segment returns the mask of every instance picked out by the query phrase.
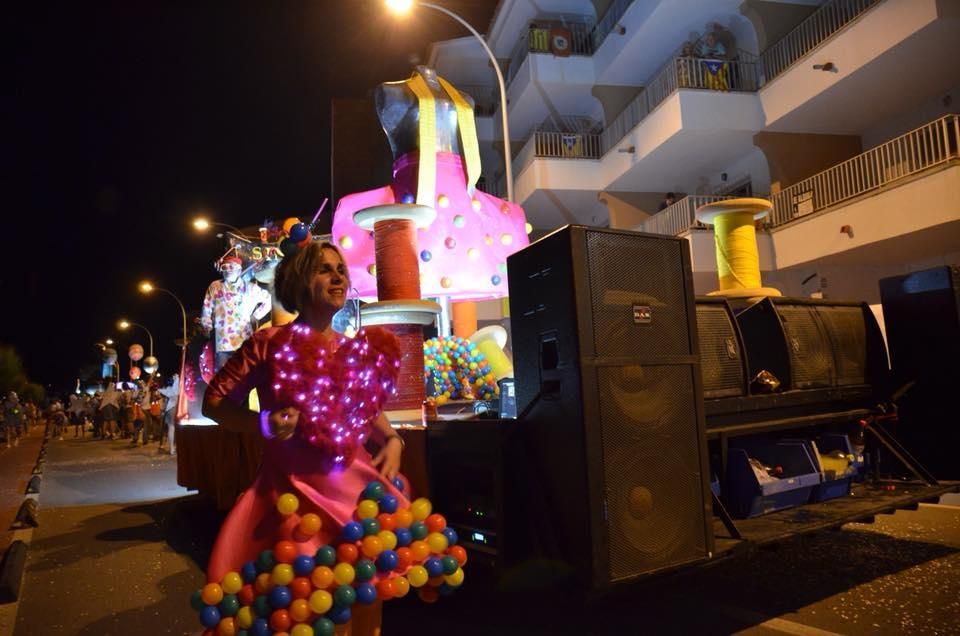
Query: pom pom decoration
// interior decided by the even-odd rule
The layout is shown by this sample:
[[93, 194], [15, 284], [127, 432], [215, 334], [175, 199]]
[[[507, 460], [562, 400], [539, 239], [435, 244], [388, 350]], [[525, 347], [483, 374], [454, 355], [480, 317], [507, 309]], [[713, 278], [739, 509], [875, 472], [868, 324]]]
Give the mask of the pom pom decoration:
[[[445, 519], [433, 510], [428, 499], [418, 499], [408, 507], [399, 507], [394, 496], [387, 494], [381, 482], [370, 482], [359, 501], [385, 503], [396, 512], [380, 514], [388, 516], [394, 525], [375, 534], [363, 536], [357, 533], [363, 527], [357, 522], [347, 523], [353, 531], [340, 531], [336, 545], [323, 546], [308, 554], [306, 544], [281, 540], [271, 549], [262, 551], [256, 560], [239, 565], [239, 570], [226, 573], [221, 581], [210, 582], [192, 594], [190, 602], [201, 624], [213, 634], [241, 633], [256, 634], [283, 633], [294, 634], [334, 634], [334, 626], [350, 622], [353, 606], [406, 597], [413, 587], [424, 602], [432, 603], [452, 593], [464, 583], [464, 565], [467, 560], [466, 551], [456, 543], [456, 533], [446, 533]], [[410, 536], [413, 525], [423, 532], [432, 531], [425, 541], [415, 541], [411, 547], [393, 548], [401, 535]], [[313, 513], [298, 514], [295, 508], [285, 514], [281, 527], [301, 526]], [[277, 509], [289, 509], [289, 503], [297, 498], [291, 493], [283, 493], [276, 500]], [[361, 513], [359, 507], [353, 512], [356, 519]], [[380, 495], [373, 500], [367, 495]]]
[[278, 402], [295, 405], [302, 414], [295, 433], [305, 441], [325, 451], [324, 456], [332, 458], [334, 466], [348, 466], [356, 451], [368, 437], [373, 420], [378, 416], [387, 400], [394, 393], [400, 365], [400, 350], [395, 336], [384, 329], [361, 329], [352, 340], [344, 336], [328, 338], [304, 325], [295, 324], [288, 330], [289, 338], [274, 355], [270, 371]]
[[499, 395], [499, 389], [494, 372], [487, 358], [472, 341], [456, 336], [432, 338], [424, 342], [424, 362], [426, 380], [432, 381], [437, 393], [435, 397], [437, 404], [443, 404], [450, 400], [483, 398], [487, 400]]

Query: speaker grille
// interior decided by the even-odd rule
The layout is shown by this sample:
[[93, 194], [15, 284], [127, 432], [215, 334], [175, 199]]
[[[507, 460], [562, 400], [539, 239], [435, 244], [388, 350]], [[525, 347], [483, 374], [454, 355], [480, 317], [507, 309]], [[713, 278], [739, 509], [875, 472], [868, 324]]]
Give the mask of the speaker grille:
[[605, 500], [607, 509], [609, 576], [611, 581], [632, 577], [640, 573], [703, 558], [707, 549], [703, 523], [704, 508], [692, 366], [630, 366], [598, 367]]
[[721, 305], [697, 304], [696, 312], [704, 392], [704, 398], [713, 398], [744, 395], [744, 363], [738, 342], [726, 308]]
[[[680, 355], [692, 353], [687, 323], [684, 278], [677, 268], [681, 262], [681, 242], [665, 242], [658, 238], [624, 234], [588, 231], [586, 235], [591, 303], [592, 307], [594, 351], [596, 356], [630, 356], [646, 358], [662, 355]], [[635, 317], [634, 307], [649, 308], [649, 322]]]
[[833, 386], [834, 371], [833, 366], [833, 356], [828, 338], [816, 317], [816, 307], [804, 305], [777, 305], [777, 309], [784, 327], [791, 366], [792, 388], [801, 389]]
[[857, 306], [818, 306], [818, 312], [832, 344], [836, 373], [836, 384], [841, 385], [862, 384], [866, 382], [867, 362], [867, 338], [863, 307]]

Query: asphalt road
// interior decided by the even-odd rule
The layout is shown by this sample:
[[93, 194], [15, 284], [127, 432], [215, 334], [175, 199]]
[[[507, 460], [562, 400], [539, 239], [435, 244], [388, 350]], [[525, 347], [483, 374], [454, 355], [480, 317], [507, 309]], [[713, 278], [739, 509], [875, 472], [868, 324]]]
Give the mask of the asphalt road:
[[[960, 507], [923, 505], [918, 511], [880, 517], [873, 525], [850, 524], [843, 529], [784, 542], [777, 548], [675, 575], [649, 580], [586, 606], [560, 591], [538, 596], [519, 589], [499, 589], [475, 564], [467, 563], [467, 584], [451, 597], [429, 607], [412, 598], [386, 603], [384, 634], [644, 634], [960, 634]], [[16, 636], [44, 634], [110, 635], [145, 634], [197, 634], [201, 631], [188, 602], [189, 594], [204, 582], [203, 569], [221, 519], [206, 503], [176, 485], [174, 458], [126, 443], [68, 439], [48, 443], [47, 465], [40, 497], [40, 527], [33, 533], [23, 590], [13, 631]]]

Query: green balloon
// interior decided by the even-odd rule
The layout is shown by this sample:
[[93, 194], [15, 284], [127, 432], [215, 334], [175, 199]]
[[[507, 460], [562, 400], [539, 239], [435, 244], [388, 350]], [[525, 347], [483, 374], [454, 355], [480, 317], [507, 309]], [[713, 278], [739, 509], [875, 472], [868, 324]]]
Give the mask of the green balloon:
[[191, 594], [190, 604], [193, 609], [198, 612], [202, 610], [206, 605], [202, 598], [202, 590], [199, 589]]
[[240, 602], [236, 594], [229, 594], [224, 596], [219, 606], [220, 610], [222, 616], [229, 617], [235, 616], [238, 612], [240, 608]]
[[335, 632], [335, 624], [329, 619], [325, 617], [322, 617], [316, 620], [313, 625], [314, 635], [317, 636], [333, 636]]
[[344, 606], [349, 607], [356, 601], [356, 592], [352, 586], [348, 585], [340, 585], [335, 591], [333, 596], [335, 604], [342, 607]]

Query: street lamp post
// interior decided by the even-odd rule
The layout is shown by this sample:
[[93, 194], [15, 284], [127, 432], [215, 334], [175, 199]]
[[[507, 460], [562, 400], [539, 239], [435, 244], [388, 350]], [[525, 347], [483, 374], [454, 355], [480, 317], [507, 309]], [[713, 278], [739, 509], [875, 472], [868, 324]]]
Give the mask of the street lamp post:
[[166, 289], [155, 286], [147, 280], [140, 283], [139, 288], [142, 293], [147, 294], [157, 291], [162, 292], [172, 297], [177, 303], [181, 311], [182, 319], [181, 368], [180, 366], [179, 391], [177, 410], [177, 420], [184, 419], [188, 415], [186, 406], [185, 385], [186, 349], [187, 347], [187, 327], [186, 310], [181, 300], [172, 292]]
[[482, 36], [465, 20], [461, 16], [446, 8], [432, 3], [419, 0], [386, 0], [387, 8], [398, 15], [409, 11], [415, 6], [425, 7], [442, 13], [454, 19], [467, 29], [480, 43], [490, 60], [498, 81], [500, 96], [500, 108], [503, 133], [504, 171], [507, 192], [506, 201], [514, 202], [512, 165], [507, 108], [507, 97], [505, 81], [497, 59]]
[[194, 228], [200, 232], [204, 232], [212, 226], [218, 226], [226, 228], [240, 238], [245, 239], [247, 238], [244, 232], [232, 225], [220, 222], [210, 220], [204, 217], [197, 217], [192, 223]]
[[118, 322], [118, 329], [125, 330], [131, 326], [135, 326], [141, 328], [147, 333], [149, 341], [149, 356], [153, 357], [153, 338], [152, 334], [148, 328], [141, 324], [123, 319]]

